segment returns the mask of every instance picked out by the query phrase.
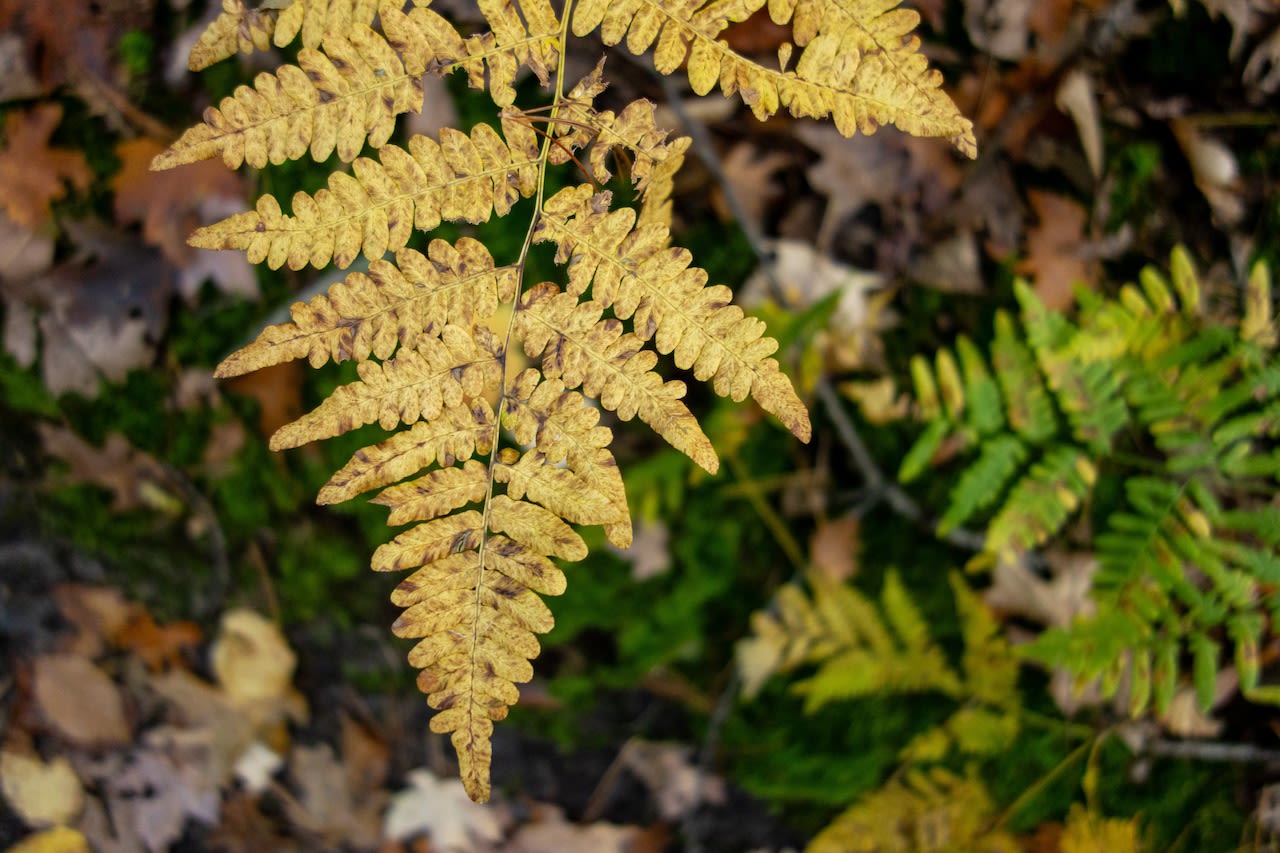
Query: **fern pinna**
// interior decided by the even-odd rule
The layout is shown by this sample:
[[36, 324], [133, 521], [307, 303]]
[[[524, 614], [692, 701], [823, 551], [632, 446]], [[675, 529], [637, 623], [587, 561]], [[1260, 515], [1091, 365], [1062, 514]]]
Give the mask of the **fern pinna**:
[[[689, 141], [669, 137], [655, 125], [653, 104], [640, 100], [615, 113], [592, 105], [604, 85], [601, 67], [572, 87], [563, 70], [570, 39], [598, 33], [604, 43], [652, 55], [661, 74], [685, 68], [694, 92], [738, 94], [761, 120], [785, 108], [797, 117], [831, 118], [846, 136], [890, 123], [909, 133], [949, 138], [964, 154], [975, 154], [972, 125], [956, 111], [911, 33], [919, 19], [895, 0], [768, 0], [769, 15], [795, 33], [773, 64], [747, 60], [720, 38], [727, 26], [765, 7], [765, 0], [569, 0], [559, 12], [548, 0], [477, 0], [476, 10], [489, 29], [465, 34], [425, 3], [302, 0], [251, 7], [242, 0], [223, 0], [223, 10], [191, 54], [193, 69], [242, 51], [301, 41], [296, 61], [237, 89], [155, 160], [153, 168], [170, 168], [205, 158], [258, 168], [306, 156], [350, 163], [315, 194], [297, 193], [286, 209], [268, 194], [252, 210], [199, 230], [192, 245], [239, 250], [270, 267], [349, 266], [362, 254], [370, 264], [292, 311], [292, 321], [271, 327], [217, 368], [223, 378], [293, 359], [358, 362], [358, 378], [272, 437], [272, 448], [291, 448], [375, 422], [398, 433], [355, 454], [319, 493], [320, 503], [335, 503], [375, 489], [393, 524], [417, 524], [374, 553], [375, 570], [415, 570], [392, 595], [405, 611], [393, 628], [399, 636], [423, 638], [409, 655], [435, 714], [431, 729], [452, 734], [465, 787], [477, 801], [488, 798], [491, 725], [506, 716], [554, 619], [539, 596], [562, 593], [566, 579], [552, 558], [580, 560], [588, 549], [571, 525], [602, 525], [610, 542], [625, 547], [632, 538], [627, 500], [597, 404], [621, 420], [637, 417], [708, 472], [718, 469], [717, 454], [683, 400], [686, 386], [657, 372], [662, 355], [734, 401], [751, 397], [803, 441], [811, 437], [807, 411], [771, 355], [778, 347], [682, 249], [669, 246], [670, 189]], [[496, 122], [391, 144], [398, 114], [423, 108], [423, 77], [457, 72], [492, 95]], [[508, 214], [529, 196], [535, 203], [519, 257], [496, 260], [476, 239], [431, 240], [424, 254], [409, 247], [412, 236], [447, 222], [477, 223]], [[615, 208], [611, 194], [589, 182], [547, 194], [547, 169], [575, 162], [605, 183], [613, 150], [623, 149], [641, 209]], [[550, 242], [568, 273], [562, 283], [526, 281], [526, 260], [534, 242]], [[527, 68], [550, 93], [548, 103], [517, 106], [515, 81]], [[518, 343], [537, 366], [517, 372], [505, 356]], [[510, 308], [503, 332], [489, 330], [502, 305]]]
[[1127, 676], [1129, 710], [1140, 714], [1152, 701], [1163, 712], [1173, 697], [1185, 657], [1202, 706], [1210, 705], [1223, 647], [1232, 647], [1242, 690], [1250, 698], [1275, 702], [1280, 692], [1259, 685], [1259, 647], [1280, 619], [1280, 507], [1273, 498], [1280, 475], [1280, 368], [1267, 267], [1257, 264], [1229, 322], [1213, 316], [1187, 253], [1175, 250], [1169, 279], [1150, 268], [1113, 298], [1083, 291], [1076, 321], [1047, 310], [1024, 283], [1016, 284], [1022, 318], [997, 314], [989, 363], [968, 338], [929, 362], [920, 356], [911, 365], [920, 415], [930, 422], [901, 465], [900, 478], [910, 482], [945, 454], [977, 453], [957, 479], [938, 527], [945, 532], [990, 509], [981, 564], [1017, 558], [1057, 537], [1075, 512], [1091, 501], [1098, 570], [1092, 582], [1096, 614], [1069, 627], [1048, 630], [1023, 650], [1036, 659], [1067, 668], [1085, 681], [1103, 676], [1104, 693], [1114, 693]]

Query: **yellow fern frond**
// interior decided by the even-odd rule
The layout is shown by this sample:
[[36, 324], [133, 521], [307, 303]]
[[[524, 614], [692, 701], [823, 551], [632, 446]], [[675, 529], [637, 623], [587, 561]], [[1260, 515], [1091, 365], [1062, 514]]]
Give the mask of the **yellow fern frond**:
[[[601, 508], [594, 514], [601, 520], [576, 522], [584, 524], [602, 524], [610, 541], [620, 548], [629, 547], [631, 542], [630, 514], [622, 478], [612, 454], [607, 450], [612, 440], [612, 431], [598, 424], [600, 411], [586, 403], [582, 395], [567, 389], [563, 380], [552, 378], [543, 379], [537, 370], [528, 369], [515, 378], [506, 396], [506, 424], [519, 444], [535, 447], [543, 464], [558, 465], [563, 463], [578, 482], [578, 487], [598, 494], [592, 502], [604, 501], [610, 509]], [[535, 463], [526, 461], [528, 454], [520, 460], [527, 466]]]
[[575, 295], [560, 292], [555, 284], [546, 283], [533, 287], [521, 297], [514, 328], [529, 358], [541, 358], [543, 375], [561, 380], [568, 389], [581, 385], [586, 393], [625, 421], [637, 416], [668, 442], [710, 473], [718, 471], [718, 457], [692, 413], [680, 402], [687, 388], [678, 380], [665, 381], [653, 369], [659, 360], [637, 335], [622, 332], [622, 324], [616, 319], [601, 320], [603, 304], [592, 301], [579, 302]]
[[[570, 522], [581, 525], [613, 525], [629, 519], [629, 510], [625, 502], [625, 492], [621, 493], [621, 503], [614, 483], [599, 483], [577, 471], [553, 465], [541, 451], [533, 450], [524, 453], [508, 448], [502, 451], [494, 472], [495, 482], [507, 484], [506, 494], [515, 499], [527, 498]], [[597, 472], [617, 469], [611, 453], [602, 449], [594, 460], [584, 460], [588, 469]], [[619, 476], [616, 485], [622, 484]]]
[[382, 259], [371, 262], [368, 273], [354, 272], [329, 288], [328, 292], [291, 306], [293, 321], [265, 328], [253, 342], [220, 363], [214, 375], [220, 378], [236, 376], [286, 361], [304, 358], [315, 368], [329, 361], [366, 360], [371, 356], [386, 360], [398, 346], [412, 349], [420, 339], [438, 335], [446, 323], [469, 327], [493, 314], [501, 303], [514, 299], [518, 283], [516, 269], [509, 267], [495, 268], [492, 257], [480, 242], [464, 236], [454, 246], [438, 238], [430, 243], [427, 256], [406, 248], [397, 253], [395, 265]]
[[392, 508], [387, 524], [397, 526], [416, 521], [429, 520], [444, 516], [465, 505], [483, 501], [488, 489], [488, 468], [478, 461], [468, 458], [462, 467], [445, 467], [435, 470], [420, 478], [386, 489], [370, 502]]
[[189, 55], [189, 69], [199, 71], [238, 52], [266, 51], [272, 44], [281, 47], [291, 43], [301, 32], [303, 47], [317, 49], [330, 32], [344, 32], [355, 25], [369, 26], [378, 12], [378, 0], [265, 0], [255, 8], [248, 7], [243, 0], [222, 0], [223, 10], [204, 31]]
[[[468, 50], [471, 57], [467, 70], [473, 87], [484, 87], [483, 77], [477, 85], [478, 59], [485, 56], [489, 65], [488, 85], [491, 96], [500, 107], [513, 103], [516, 95], [513, 86], [517, 65], [522, 64], [530, 68], [544, 86], [549, 85], [551, 72], [556, 69], [559, 57], [560, 20], [548, 0], [478, 0], [478, 7], [492, 29], [492, 39], [469, 39]], [[494, 53], [511, 57], [509, 63], [495, 67]]]
[[343, 33], [356, 26], [369, 26], [378, 12], [379, 0], [292, 0], [279, 14], [274, 31], [273, 42], [276, 46], [282, 47], [291, 43], [301, 34], [303, 47], [316, 48], [333, 32]]
[[190, 70], [199, 71], [239, 52], [265, 51], [271, 46], [272, 38], [277, 26], [278, 10], [273, 8], [251, 8], [241, 0], [223, 0], [221, 13], [206, 27], [191, 50], [188, 61]]
[[519, 694], [514, 685], [533, 677], [528, 660], [540, 653], [535, 634], [549, 631], [555, 620], [537, 594], [559, 594], [565, 587], [564, 577], [546, 555], [577, 561], [586, 556], [586, 545], [561, 519], [540, 506], [499, 494], [488, 502], [485, 514], [472, 510], [421, 524], [375, 551], [373, 566], [379, 570], [396, 570], [419, 565], [423, 567], [398, 586], [391, 600], [406, 609], [392, 627], [397, 636], [423, 639], [409, 654], [410, 664], [423, 669], [417, 682], [437, 712], [429, 724], [435, 733], [451, 733], [464, 785], [473, 800], [488, 800], [493, 721], [503, 719]]
[[385, 429], [435, 418], [446, 408], [456, 407], [468, 399], [482, 396], [488, 388], [501, 383], [501, 345], [485, 326], [472, 329], [449, 325], [442, 329], [440, 336], [421, 339], [416, 349], [400, 351], [395, 358], [383, 363], [364, 361], [358, 367], [360, 380], [338, 388], [313, 411], [278, 430], [270, 440], [271, 449], [284, 449], [335, 436], [376, 421]]
[[538, 155], [536, 138], [530, 128], [516, 121], [503, 122], [507, 141], [488, 125], [477, 125], [469, 135], [447, 128], [441, 131], [439, 144], [421, 135], [410, 138], [407, 151], [392, 144], [379, 150], [380, 162], [363, 157], [353, 162], [354, 176], [335, 172], [329, 179], [329, 186], [312, 196], [299, 192], [292, 198], [293, 215], [285, 215], [272, 195], [260, 197], [255, 210], [235, 215], [196, 231], [188, 241], [195, 247], [245, 250], [251, 262], [266, 262], [272, 270], [287, 263], [294, 270], [310, 264], [320, 268], [332, 261], [339, 269], [349, 266], [361, 252], [371, 261], [404, 247], [415, 229], [430, 231], [444, 221], [486, 222], [492, 215], [506, 215], [521, 196], [531, 195], [536, 187]]
[[423, 92], [415, 77], [408, 73], [387, 39], [367, 26], [357, 24], [340, 33], [330, 33], [321, 50], [303, 48], [298, 54], [298, 65], [285, 65], [273, 74], [260, 73], [252, 86], [240, 86], [216, 108], [207, 109], [204, 122], [187, 130], [171, 147], [156, 157], [150, 168], [160, 170], [218, 156], [232, 169], [244, 162], [256, 168], [296, 159], [309, 151], [312, 158], [320, 162], [336, 151], [343, 162], [354, 160], [367, 142], [375, 147], [385, 144], [395, 129], [396, 115], [423, 107]]
[[[818, 9], [817, 4], [803, 3], [797, 23], [797, 43], [810, 36], [793, 71], [768, 69], [737, 54], [718, 34], [731, 22], [741, 21], [764, 5], [765, 0], [686, 0], [677, 4], [652, 0], [585, 0], [574, 7], [573, 31], [581, 37], [599, 28], [606, 45], [623, 41], [633, 54], [643, 54], [653, 46], [656, 70], [668, 75], [686, 63], [691, 86], [697, 94], [706, 94], [718, 86], [726, 95], [739, 94], [762, 121], [785, 107], [796, 117], [824, 118], [831, 116], [841, 134], [872, 133], [882, 124], [892, 124], [912, 135], [946, 137], [966, 156], [977, 156], [973, 128], [941, 89], [942, 77], [919, 52], [919, 39], [911, 35], [920, 20], [917, 13], [897, 8], [901, 0], [834, 0]], [[785, 23], [796, 9], [794, 3], [774, 2], [769, 7], [776, 20]]]
[[489, 454], [496, 438], [496, 416], [486, 399], [474, 399], [465, 403], [445, 408], [435, 419], [415, 423], [411, 429], [397, 433], [382, 442], [358, 451], [326, 484], [318, 494], [317, 503], [324, 505], [340, 503], [367, 491], [396, 482], [438, 462], [442, 466], [451, 466], [476, 454]]
[[606, 161], [615, 148], [625, 148], [631, 159], [630, 178], [640, 193], [646, 196], [653, 181], [674, 173], [673, 165], [677, 168], [692, 140], [686, 136], [668, 140], [668, 132], [657, 127], [654, 104], [646, 100], [632, 101], [619, 114], [593, 109], [592, 100], [605, 89], [602, 60], [594, 70], [576, 85], [560, 105], [553, 131], [561, 142], [551, 148], [548, 159], [553, 165], [568, 162], [574, 150], [591, 145], [589, 161], [592, 177], [599, 183], [606, 183], [612, 176]]
[[667, 247], [668, 233], [663, 226], [649, 226], [635, 231], [636, 212], [628, 208], [609, 212], [610, 193], [593, 194], [588, 185], [562, 190], [545, 203], [536, 238], [558, 244], [557, 262], [570, 262], [568, 292], [578, 296], [591, 286], [593, 300], [622, 320], [632, 318], [635, 333], [642, 341], [652, 339], [659, 354], [673, 353], [677, 367], [691, 369], [698, 380], [711, 380], [715, 392], [740, 402], [749, 395], [805, 442], [812, 433], [807, 411], [771, 355], [777, 348], [776, 340], [763, 336], [764, 324], [730, 304], [732, 292], [723, 285], [707, 287], [707, 273], [692, 265], [688, 250]]

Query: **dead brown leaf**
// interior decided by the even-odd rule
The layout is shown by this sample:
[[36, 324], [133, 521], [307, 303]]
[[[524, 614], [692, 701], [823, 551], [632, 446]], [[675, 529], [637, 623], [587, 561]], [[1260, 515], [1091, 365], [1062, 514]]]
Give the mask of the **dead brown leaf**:
[[5, 148], [0, 151], [0, 206], [15, 223], [32, 229], [49, 218], [51, 202], [66, 196], [66, 182], [82, 193], [87, 190], [94, 177], [81, 151], [49, 146], [50, 136], [61, 121], [62, 109], [58, 104], [42, 103], [25, 112], [13, 112], [6, 117], [4, 131]]
[[692, 747], [683, 744], [650, 742], [633, 739], [625, 745], [619, 758], [620, 763], [643, 781], [656, 801], [660, 815], [666, 820], [678, 820], [690, 810], [704, 803], [723, 803], [726, 796], [723, 779], [703, 774], [692, 762]]
[[285, 802], [290, 821], [310, 836], [318, 836], [329, 847], [345, 842], [359, 849], [368, 849], [377, 845], [380, 835], [380, 814], [388, 795], [380, 788], [355, 788], [351, 786], [347, 769], [327, 743], [314, 746], [294, 746], [290, 760], [290, 772], [299, 793], [297, 799], [289, 798]]
[[301, 393], [303, 374], [303, 364], [297, 360], [267, 367], [231, 380], [225, 385], [229, 391], [254, 398], [259, 404], [258, 430], [260, 435], [268, 438], [281, 427], [298, 418], [303, 412]]
[[84, 657], [62, 654], [41, 656], [33, 662], [33, 697], [37, 706], [56, 732], [66, 740], [79, 746], [94, 747], [129, 743], [132, 728], [127, 719], [123, 696], [113, 681], [100, 669]]
[[643, 832], [640, 827], [619, 825], [603, 822], [576, 824], [566, 821], [562, 811], [554, 806], [540, 805], [536, 809], [532, 820], [524, 825], [514, 834], [506, 848], [507, 853], [633, 853], [635, 844]]
[[[746, 220], [745, 226], [759, 233], [766, 212], [770, 203], [782, 192], [774, 180], [774, 175], [792, 162], [787, 154], [775, 151], [764, 151], [747, 142], [737, 142], [722, 159], [721, 166], [724, 177], [739, 205], [741, 214]], [[733, 219], [733, 213], [718, 188], [712, 195], [712, 204], [723, 219]]]
[[1026, 259], [1017, 265], [1017, 272], [1032, 277], [1032, 286], [1039, 298], [1052, 310], [1063, 310], [1072, 305], [1074, 284], [1090, 284], [1094, 277], [1092, 266], [1083, 259], [1081, 249], [1084, 241], [1087, 212], [1083, 206], [1069, 198], [1040, 190], [1028, 190], [1028, 199], [1038, 218], [1038, 224], [1027, 231]]
[[354, 792], [366, 792], [383, 789], [391, 764], [390, 749], [386, 741], [368, 727], [353, 719], [350, 715], [343, 713], [341, 717], [341, 751], [349, 788]]
[[198, 214], [199, 206], [208, 198], [227, 198], [238, 201], [243, 198], [244, 192], [239, 177], [216, 160], [206, 160], [174, 170], [152, 171], [149, 164], [167, 146], [145, 137], [121, 142], [115, 151], [122, 163], [120, 171], [112, 178], [111, 187], [115, 193], [114, 212], [117, 222], [124, 224], [141, 221], [143, 225], [143, 237], [147, 243], [159, 247], [168, 259], [177, 266], [187, 265], [195, 251], [186, 244], [187, 235], [202, 223]]
[[129, 370], [150, 364], [167, 321], [167, 302], [170, 292], [170, 269], [159, 254], [121, 233], [90, 224], [66, 222], [63, 228], [79, 252], [46, 275], [27, 282], [0, 281], [8, 311], [17, 306], [25, 308], [28, 333], [38, 323], [42, 348], [42, 372], [46, 387], [55, 394], [73, 391], [91, 397], [99, 394], [101, 381], [122, 382]]
[[202, 642], [203, 634], [198, 625], [189, 621], [177, 621], [158, 626], [149, 613], [139, 610], [133, 619], [119, 631], [115, 638], [119, 646], [139, 656], [150, 671], [159, 671], [169, 666], [181, 665], [184, 650], [195, 646]]
[[160, 496], [164, 494], [167, 476], [162, 465], [154, 457], [131, 446], [123, 435], [115, 432], [108, 436], [102, 449], [95, 447], [65, 428], [42, 423], [36, 426], [46, 452], [68, 464], [70, 480], [104, 487], [113, 494], [112, 511], [121, 512], [147, 507], [156, 508], [162, 505]]
[[857, 560], [860, 547], [860, 522], [856, 516], [847, 515], [837, 519], [820, 523], [810, 539], [810, 560], [812, 570], [828, 581], [839, 583], [851, 578], [857, 573]]
[[736, 51], [746, 54], [774, 54], [782, 44], [792, 41], [791, 27], [775, 24], [766, 9], [761, 8], [745, 20], [731, 24], [719, 35]]
[[30, 2], [26, 0], [0, 0], [0, 30], [15, 32], [22, 37], [30, 65], [47, 91], [64, 84], [81, 81], [86, 76], [109, 82], [115, 78], [116, 48], [122, 35], [131, 30], [146, 30], [153, 25], [154, 0], [58, 0], [54, 2]]
[[133, 618], [134, 606], [129, 604], [117, 588], [67, 583], [54, 587], [53, 595], [60, 613], [77, 631], [62, 650], [67, 653], [81, 656], [92, 660], [101, 656], [120, 630]]

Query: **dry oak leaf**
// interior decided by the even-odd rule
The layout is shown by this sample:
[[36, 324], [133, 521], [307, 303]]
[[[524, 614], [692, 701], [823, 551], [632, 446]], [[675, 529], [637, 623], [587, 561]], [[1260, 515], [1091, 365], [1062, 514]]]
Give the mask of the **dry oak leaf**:
[[149, 244], [159, 247], [167, 259], [180, 267], [188, 263], [196, 251], [187, 245], [186, 236], [202, 223], [197, 211], [207, 198], [222, 198], [241, 202], [245, 193], [238, 175], [214, 160], [199, 161], [181, 169], [158, 172], [149, 170], [150, 162], [167, 147], [146, 137], [121, 142], [115, 150], [123, 165], [110, 183], [115, 196], [113, 209], [116, 221], [122, 224], [141, 220], [143, 224], [143, 238]]
[[1087, 216], [1085, 208], [1069, 198], [1038, 190], [1029, 190], [1027, 196], [1040, 222], [1027, 232], [1026, 259], [1016, 266], [1017, 273], [1031, 275], [1034, 292], [1050, 310], [1063, 310], [1072, 305], [1074, 284], [1092, 282], [1093, 276], [1090, 264], [1086, 263], [1081, 253]]
[[20, 225], [35, 227], [47, 219], [52, 201], [65, 197], [67, 181], [82, 192], [88, 189], [93, 177], [82, 152], [49, 146], [49, 138], [61, 120], [62, 110], [57, 104], [38, 104], [28, 112], [13, 112], [6, 117], [4, 131], [4, 149], [0, 151], [0, 205], [12, 220]]
[[127, 721], [123, 697], [114, 682], [100, 669], [87, 659], [71, 655], [45, 655], [36, 659], [33, 665], [33, 691], [35, 702], [56, 731], [65, 739], [77, 745], [88, 747], [123, 744], [131, 741], [131, 727]]

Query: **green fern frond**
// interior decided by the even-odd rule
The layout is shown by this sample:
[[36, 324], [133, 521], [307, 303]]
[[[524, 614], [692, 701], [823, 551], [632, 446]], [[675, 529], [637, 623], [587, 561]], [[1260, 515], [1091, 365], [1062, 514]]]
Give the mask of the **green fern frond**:
[[995, 318], [995, 333], [992, 346], [991, 359], [1005, 403], [1008, 423], [1016, 433], [1030, 444], [1038, 445], [1046, 441], [1059, 430], [1053, 404], [1030, 349], [1017, 335], [1012, 317], [1006, 311], [998, 311]]

